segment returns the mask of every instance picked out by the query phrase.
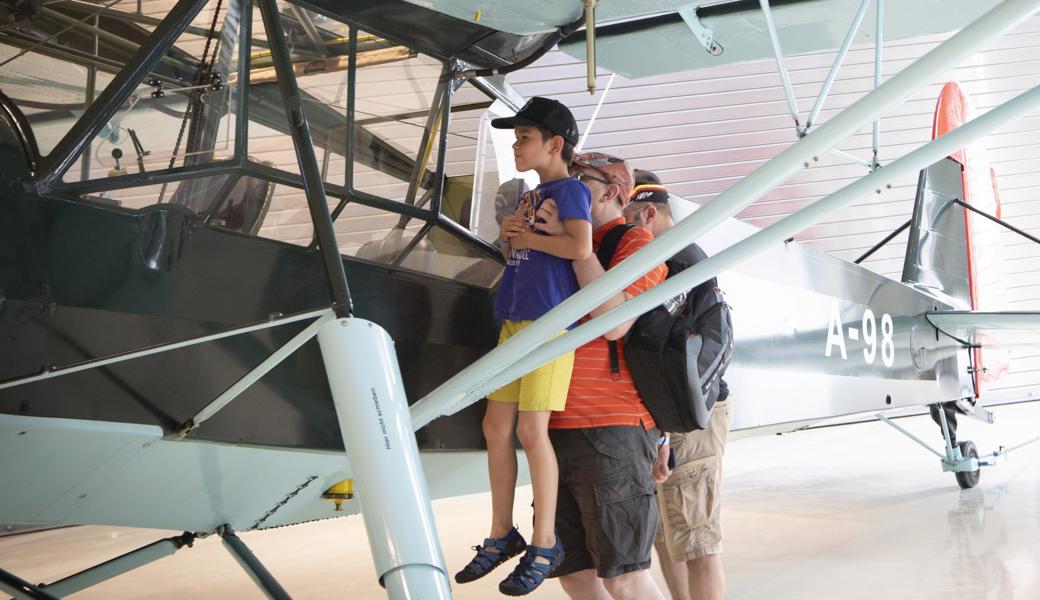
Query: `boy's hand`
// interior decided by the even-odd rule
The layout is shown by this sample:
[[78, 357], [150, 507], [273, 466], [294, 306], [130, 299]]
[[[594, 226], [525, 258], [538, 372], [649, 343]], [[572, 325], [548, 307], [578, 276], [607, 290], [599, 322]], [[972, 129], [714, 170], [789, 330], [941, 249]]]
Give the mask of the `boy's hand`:
[[554, 200], [550, 198], [544, 201], [541, 205], [536, 214], [535, 230], [552, 235], [561, 235], [565, 233], [565, 229], [563, 224], [559, 219], [557, 206]]
[[500, 239], [504, 241], [509, 241], [517, 235], [524, 232], [528, 231], [528, 226], [526, 220], [519, 216], [514, 214], [507, 217], [502, 221], [500, 228]]
[[532, 237], [537, 236], [533, 232], [526, 230], [518, 233], [509, 239], [510, 243], [513, 248], [520, 249], [530, 248], [531, 240]]

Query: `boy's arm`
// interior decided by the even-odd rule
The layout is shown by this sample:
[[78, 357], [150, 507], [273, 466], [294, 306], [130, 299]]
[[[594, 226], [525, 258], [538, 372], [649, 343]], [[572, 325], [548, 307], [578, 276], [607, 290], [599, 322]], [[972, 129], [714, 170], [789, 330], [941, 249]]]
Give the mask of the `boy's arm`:
[[562, 222], [564, 231], [561, 235], [539, 235], [531, 231], [525, 231], [517, 234], [509, 240], [514, 248], [529, 248], [562, 258], [578, 261], [586, 259], [592, 255], [592, 227], [589, 221], [582, 219], [568, 219]]

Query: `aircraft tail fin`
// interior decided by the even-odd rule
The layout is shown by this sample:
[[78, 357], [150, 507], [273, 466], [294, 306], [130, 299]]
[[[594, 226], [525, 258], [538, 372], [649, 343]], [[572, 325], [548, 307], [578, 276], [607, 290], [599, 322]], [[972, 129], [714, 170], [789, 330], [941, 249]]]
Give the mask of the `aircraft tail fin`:
[[[972, 143], [923, 170], [920, 175], [902, 277], [903, 281], [927, 289], [957, 309], [976, 311], [992, 311], [1004, 308], [1006, 294], [1003, 271], [1002, 230], [999, 224], [969, 210], [965, 204], [999, 220], [1001, 213], [995, 173], [988, 164], [984, 141]], [[970, 98], [954, 81], [944, 86], [938, 100], [933, 125], [933, 140], [974, 118], [974, 110]], [[1007, 355], [975, 349], [977, 388], [1007, 372], [1009, 360]]]
[[920, 172], [902, 275], [903, 282], [926, 288], [955, 307], [962, 309], [971, 309], [971, 283], [968, 260], [969, 249], [963, 208], [954, 202], [963, 199], [962, 166], [951, 158], [944, 158]]

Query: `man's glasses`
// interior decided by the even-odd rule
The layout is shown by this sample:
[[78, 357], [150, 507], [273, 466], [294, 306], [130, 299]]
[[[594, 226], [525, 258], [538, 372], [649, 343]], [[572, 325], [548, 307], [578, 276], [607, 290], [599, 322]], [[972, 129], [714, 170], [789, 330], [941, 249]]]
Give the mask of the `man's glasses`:
[[595, 181], [601, 183], [605, 185], [610, 185], [611, 182], [607, 180], [582, 171], [578, 171], [573, 174], [574, 177], [583, 182], [586, 183], [589, 181]]

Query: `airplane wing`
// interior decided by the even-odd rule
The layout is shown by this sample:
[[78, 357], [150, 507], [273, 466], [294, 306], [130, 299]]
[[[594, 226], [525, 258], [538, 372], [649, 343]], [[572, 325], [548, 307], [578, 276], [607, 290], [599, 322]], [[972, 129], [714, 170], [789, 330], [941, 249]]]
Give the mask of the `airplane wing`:
[[[206, 532], [226, 523], [239, 532], [355, 514], [360, 508], [356, 500], [344, 502], [340, 511], [321, 495], [333, 484], [354, 477], [349, 461], [342, 451], [261, 446], [172, 438], [155, 425], [0, 414], [0, 480], [10, 482], [0, 509], [0, 522], [39, 523], [67, 525], [100, 524]], [[478, 451], [422, 453], [421, 458], [432, 498], [487, 491], [486, 454]], [[520, 480], [528, 476], [522, 467]]]
[[943, 333], [957, 339], [986, 346], [1006, 347], [1029, 344], [1034, 345], [1040, 342], [1040, 312], [1017, 311], [1009, 312], [946, 311], [925, 313], [926, 320]]
[[[596, 26], [596, 61], [598, 65], [629, 78], [639, 78], [773, 57], [769, 32], [758, 2], [721, 2], [705, 0], [693, 3], [685, 17], [678, 12]], [[840, 46], [861, 0], [813, 0], [781, 3], [774, 0], [772, 11], [779, 39], [785, 55], [832, 50]], [[884, 42], [906, 38], [953, 31], [976, 19], [992, 7], [991, 3], [968, 0], [922, 0], [901, 3], [884, 12]], [[573, 35], [559, 45], [563, 51], [584, 61], [586, 50], [584, 35]], [[872, 8], [853, 43], [873, 43], [875, 28]], [[722, 48], [720, 55], [709, 54], [694, 33], [695, 28], [702, 36], [706, 31]], [[603, 23], [601, 11], [597, 10], [597, 23]]]

